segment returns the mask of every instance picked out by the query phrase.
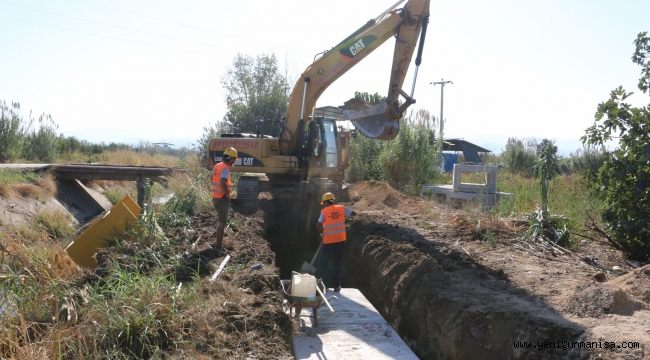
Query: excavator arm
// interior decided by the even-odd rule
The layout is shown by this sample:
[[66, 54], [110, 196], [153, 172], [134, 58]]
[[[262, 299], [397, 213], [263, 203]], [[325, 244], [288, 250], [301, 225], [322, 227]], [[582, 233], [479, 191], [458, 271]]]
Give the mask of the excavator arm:
[[[285, 123], [280, 139], [280, 153], [289, 154], [295, 152], [299, 145], [300, 137], [318, 98], [333, 82], [390, 38], [394, 37], [396, 41], [394, 51], [388, 94], [386, 101], [373, 107], [359, 106], [343, 109], [346, 115], [364, 135], [372, 138], [393, 139], [399, 130], [399, 121], [407, 107], [415, 101], [401, 89], [421, 30], [420, 45], [420, 53], [429, 14], [429, 0], [401, 0], [374, 19], [370, 21], [317, 59], [304, 71], [294, 87], [290, 96]], [[404, 96], [405, 100], [400, 106], [399, 95]], [[417, 66], [421, 54], [418, 54]], [[397, 8], [404, 2], [404, 7]]]

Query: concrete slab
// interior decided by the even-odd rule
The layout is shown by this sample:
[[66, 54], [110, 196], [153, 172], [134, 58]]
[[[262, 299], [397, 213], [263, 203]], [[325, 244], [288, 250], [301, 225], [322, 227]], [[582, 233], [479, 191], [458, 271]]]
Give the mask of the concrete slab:
[[296, 359], [403, 359], [419, 359], [358, 289], [345, 288], [339, 293], [327, 292], [326, 297], [334, 309], [334, 313], [330, 312], [325, 305], [318, 309], [318, 326], [314, 327], [312, 323], [311, 309], [303, 309], [300, 319], [301, 325], [300, 329], [295, 332], [292, 341], [294, 355]]

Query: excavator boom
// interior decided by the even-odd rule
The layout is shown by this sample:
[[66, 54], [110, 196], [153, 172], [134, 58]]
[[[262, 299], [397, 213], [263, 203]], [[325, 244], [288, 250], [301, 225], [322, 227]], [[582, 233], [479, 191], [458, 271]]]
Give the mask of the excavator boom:
[[[428, 21], [430, 0], [401, 0], [376, 18], [371, 20], [340, 43], [325, 53], [307, 68], [296, 83], [290, 96], [285, 124], [280, 139], [280, 152], [286, 154], [295, 153], [300, 140], [300, 135], [319, 97], [333, 82], [390, 38], [394, 37], [396, 41], [388, 93], [385, 103], [369, 108], [353, 108], [343, 109], [346, 115], [364, 135], [372, 138], [391, 139], [395, 137], [399, 129], [399, 121], [407, 107], [415, 101], [401, 89], [421, 31]], [[406, 100], [400, 105], [399, 97], [401, 94]], [[404, 2], [404, 7], [397, 8]]]

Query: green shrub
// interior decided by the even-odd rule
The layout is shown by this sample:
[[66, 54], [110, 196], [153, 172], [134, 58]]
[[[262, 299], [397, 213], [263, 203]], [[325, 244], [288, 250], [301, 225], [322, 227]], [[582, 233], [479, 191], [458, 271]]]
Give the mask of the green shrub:
[[514, 173], [519, 173], [531, 177], [534, 175], [534, 166], [536, 158], [536, 150], [537, 144], [535, 139], [527, 139], [525, 142], [516, 138], [509, 138], [505, 149], [501, 155], [501, 159], [505, 167], [510, 171]]
[[392, 186], [410, 193], [418, 193], [420, 185], [433, 180], [439, 175], [440, 152], [439, 144], [435, 140], [435, 121], [428, 112], [421, 110], [411, 114], [402, 121], [400, 131], [395, 139], [386, 141], [370, 139], [360, 135], [353, 136], [350, 147], [351, 163], [347, 176], [347, 181], [376, 180], [388, 181]]
[[379, 158], [384, 168], [384, 177], [392, 186], [411, 194], [417, 194], [421, 185], [431, 181], [439, 174], [440, 155], [439, 146], [434, 137], [434, 122], [428, 112], [421, 110], [403, 120], [399, 135], [393, 140], [386, 143]]
[[353, 182], [365, 180], [383, 180], [383, 167], [379, 161], [379, 157], [384, 145], [382, 141], [368, 138], [358, 133], [354, 133], [350, 143], [350, 167], [347, 173], [347, 181]]
[[560, 172], [563, 174], [567, 174], [580, 173], [585, 175], [589, 178], [593, 178], [597, 175], [598, 169], [602, 166], [606, 159], [607, 155], [604, 150], [599, 150], [592, 146], [585, 146], [584, 148], [573, 153], [567, 158], [560, 159], [559, 164]]
[[58, 126], [52, 119], [50, 115], [44, 114], [40, 116], [38, 121], [39, 125], [38, 129], [34, 129], [26, 135], [25, 144], [23, 151], [24, 158], [31, 161], [54, 162], [57, 158], [59, 154], [59, 135], [57, 134]]
[[0, 100], [0, 162], [5, 162], [13, 160], [20, 156], [24, 140], [24, 131], [25, 125], [23, 120], [19, 113], [20, 105], [17, 103], [12, 103], [9, 107], [4, 101]]

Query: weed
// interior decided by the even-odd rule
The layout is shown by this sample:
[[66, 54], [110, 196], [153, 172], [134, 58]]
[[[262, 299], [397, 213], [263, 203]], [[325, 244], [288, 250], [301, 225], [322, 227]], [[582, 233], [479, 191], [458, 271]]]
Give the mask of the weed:
[[53, 211], [42, 211], [34, 215], [33, 220], [32, 220], [35, 227], [47, 233], [48, 237], [57, 240], [63, 240], [75, 233], [75, 228], [71, 225], [71, 218], [63, 212]]
[[496, 236], [490, 229], [486, 229], [483, 235], [483, 240], [484, 240], [488, 243], [490, 247], [495, 248], [496, 246], [497, 238], [496, 240]]
[[121, 189], [115, 188], [111, 188], [113, 189], [108, 189], [104, 194], [109, 201], [113, 204], [115, 204], [119, 202], [125, 195], [125, 194]]
[[540, 238], [547, 241], [551, 241], [560, 245], [567, 246], [571, 246], [570, 239], [570, 232], [567, 226], [568, 220], [566, 217], [557, 215], [544, 215], [544, 212], [541, 208], [536, 211], [525, 215], [530, 225], [524, 234], [525, 238], [533, 241]]

